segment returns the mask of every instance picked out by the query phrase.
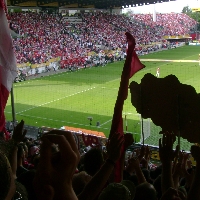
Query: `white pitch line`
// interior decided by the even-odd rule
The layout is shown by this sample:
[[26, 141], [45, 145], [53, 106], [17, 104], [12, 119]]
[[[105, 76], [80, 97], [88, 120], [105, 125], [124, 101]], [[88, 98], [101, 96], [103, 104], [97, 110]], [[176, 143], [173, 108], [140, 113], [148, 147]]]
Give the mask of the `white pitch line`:
[[[55, 100], [47, 102], [44, 103], [36, 106], [34, 106], [30, 108], [16, 113], [17, 114], [23, 113], [23, 112], [27, 111], [40, 107], [44, 105], [50, 104], [50, 103], [58, 101], [72, 96], [79, 94], [79, 92], [76, 92], [76, 93], [69, 95], [63, 97], [58, 100]], [[86, 92], [91, 90], [96, 88], [94, 87], [93, 87], [88, 90], [83, 91], [81, 92]]]
[[100, 127], [103, 125], [104, 125], [110, 122], [111, 121], [113, 120], [111, 119], [101, 124]]
[[131, 115], [138, 115], [139, 116], [141, 114], [129, 112], [123, 112], [123, 116], [124, 114]]
[[13, 112], [9, 111], [4, 111], [4, 113], [9, 113], [9, 114]]
[[[96, 126], [94, 126], [86, 124], [81, 124], [73, 122], [66, 121], [62, 120], [58, 120], [49, 118], [45, 118], [37, 116], [22, 114], [17, 114], [21, 116], [36, 118], [37, 119], [47, 120], [51, 121], [60, 122], [68, 124], [72, 124], [82, 126], [89, 127], [87, 126], [91, 127], [96, 128]], [[109, 128], [103, 128], [102, 129], [106, 130]]]

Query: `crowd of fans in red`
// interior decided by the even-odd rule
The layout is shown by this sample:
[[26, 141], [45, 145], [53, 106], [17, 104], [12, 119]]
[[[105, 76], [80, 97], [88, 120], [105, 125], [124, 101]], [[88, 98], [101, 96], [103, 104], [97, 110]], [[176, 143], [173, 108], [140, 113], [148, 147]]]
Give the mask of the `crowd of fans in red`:
[[27, 63], [36, 64], [43, 63], [52, 58], [61, 57], [61, 60], [67, 60], [69, 65], [74, 62], [78, 64], [83, 64], [87, 58], [89, 52], [93, 51], [97, 53], [101, 50], [101, 48], [114, 50], [121, 48], [124, 53], [126, 52], [126, 43], [124, 33], [128, 31], [135, 37], [137, 43], [136, 47], [136, 51], [142, 49], [141, 45], [148, 45], [154, 42], [161, 42], [164, 35], [181, 35], [188, 34], [190, 30], [195, 27], [196, 22], [184, 14], [157, 14], [157, 21], [153, 23], [152, 15], [148, 14], [138, 14], [133, 16], [133, 18], [127, 17], [123, 15], [110, 14], [101, 12], [79, 14], [78, 17], [82, 18], [82, 23], [71, 24], [65, 20], [65, 18], [60, 15], [56, 15], [44, 13], [39, 13], [24, 12], [20, 13], [10, 13], [11, 19], [11, 28], [19, 34], [21, 38], [14, 39], [14, 45], [17, 63]]
[[156, 22], [153, 21], [153, 15], [151, 14], [137, 14], [133, 15], [133, 17], [135, 20], [140, 22], [153, 29], [161, 36], [176, 36], [188, 34], [191, 30], [192, 29], [194, 29], [196, 25], [196, 21], [187, 15], [183, 13], [172, 13], [168, 14], [156, 14]]

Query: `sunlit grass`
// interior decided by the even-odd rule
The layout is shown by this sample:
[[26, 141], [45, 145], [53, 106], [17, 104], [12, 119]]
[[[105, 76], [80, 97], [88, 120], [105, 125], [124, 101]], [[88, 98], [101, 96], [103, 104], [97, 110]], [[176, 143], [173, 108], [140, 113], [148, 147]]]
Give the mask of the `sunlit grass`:
[[[16, 116], [17, 120], [23, 119], [26, 124], [34, 126], [45, 126], [59, 128], [63, 126], [71, 126], [94, 130], [102, 131], [108, 136], [112, 121], [112, 117], [115, 103], [117, 97], [121, 73], [123, 67], [124, 61], [109, 64], [105, 67], [96, 67], [80, 70], [76, 72], [66, 72], [62, 73], [26, 81], [14, 84], [14, 95]], [[189, 84], [195, 87], [196, 91], [200, 93], [200, 78], [199, 80], [200, 68], [199, 63], [190, 62], [182, 63], [183, 62], [143, 61], [146, 67], [133, 76], [130, 81], [135, 81], [140, 82], [143, 76], [147, 73], [151, 73], [155, 75], [158, 66], [160, 69], [160, 77], [164, 77], [170, 74], [173, 74], [177, 76], [181, 83]], [[200, 47], [196, 46], [185, 46], [180, 48], [149, 54], [139, 58], [146, 59], [177, 60], [198, 60], [198, 55], [200, 51]], [[131, 103], [130, 94], [124, 104], [123, 117], [127, 116], [128, 131], [134, 133], [134, 136], [138, 142], [139, 140], [141, 129], [140, 122], [140, 118]], [[10, 99], [9, 98], [5, 111], [7, 120], [12, 120], [11, 107]], [[155, 142], [159, 136], [156, 129], [150, 133], [152, 137], [146, 141], [150, 143]], [[87, 117], [93, 117], [92, 124], [91, 126]], [[96, 122], [100, 122], [100, 127], [96, 126]]]

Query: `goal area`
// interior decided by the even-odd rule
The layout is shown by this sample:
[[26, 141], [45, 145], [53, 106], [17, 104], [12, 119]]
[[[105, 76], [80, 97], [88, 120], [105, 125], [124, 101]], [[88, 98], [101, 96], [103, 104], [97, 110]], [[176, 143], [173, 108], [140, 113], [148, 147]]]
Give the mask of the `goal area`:
[[[127, 132], [132, 133], [134, 138], [135, 143], [139, 144], [143, 144], [143, 134], [141, 133], [144, 133], [144, 144], [146, 145], [158, 147], [159, 145], [159, 139], [162, 138], [162, 135], [158, 133], [162, 130], [160, 126], [155, 125], [150, 118], [144, 119], [144, 118], [142, 119], [140, 114], [135, 114], [137, 115], [129, 115], [128, 117], [129, 119], [132, 118], [132, 120], [129, 123], [129, 127]], [[181, 141], [180, 145], [182, 150], [189, 151], [192, 144], [185, 139], [181, 138], [180, 141]], [[175, 150], [177, 143], [178, 145], [178, 140], [177, 138], [175, 142], [173, 147]], [[133, 123], [132, 127], [131, 124], [131, 123]], [[134, 118], [134, 121], [133, 119]]]

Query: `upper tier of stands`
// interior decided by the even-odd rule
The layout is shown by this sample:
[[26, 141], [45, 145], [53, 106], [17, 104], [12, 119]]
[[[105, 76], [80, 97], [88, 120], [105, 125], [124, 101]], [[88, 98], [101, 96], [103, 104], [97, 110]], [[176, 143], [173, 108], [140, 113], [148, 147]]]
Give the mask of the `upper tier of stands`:
[[175, 36], [184, 35], [190, 32], [190, 30], [195, 28], [196, 22], [195, 20], [191, 18], [187, 15], [183, 13], [177, 13], [163, 14], [159, 13], [161, 14], [156, 14], [156, 22], [153, 21], [153, 15], [151, 14], [139, 14], [133, 15], [133, 18], [137, 21], [139, 21], [144, 24], [152, 28], [157, 28], [162, 30], [160, 31], [163, 36]]

